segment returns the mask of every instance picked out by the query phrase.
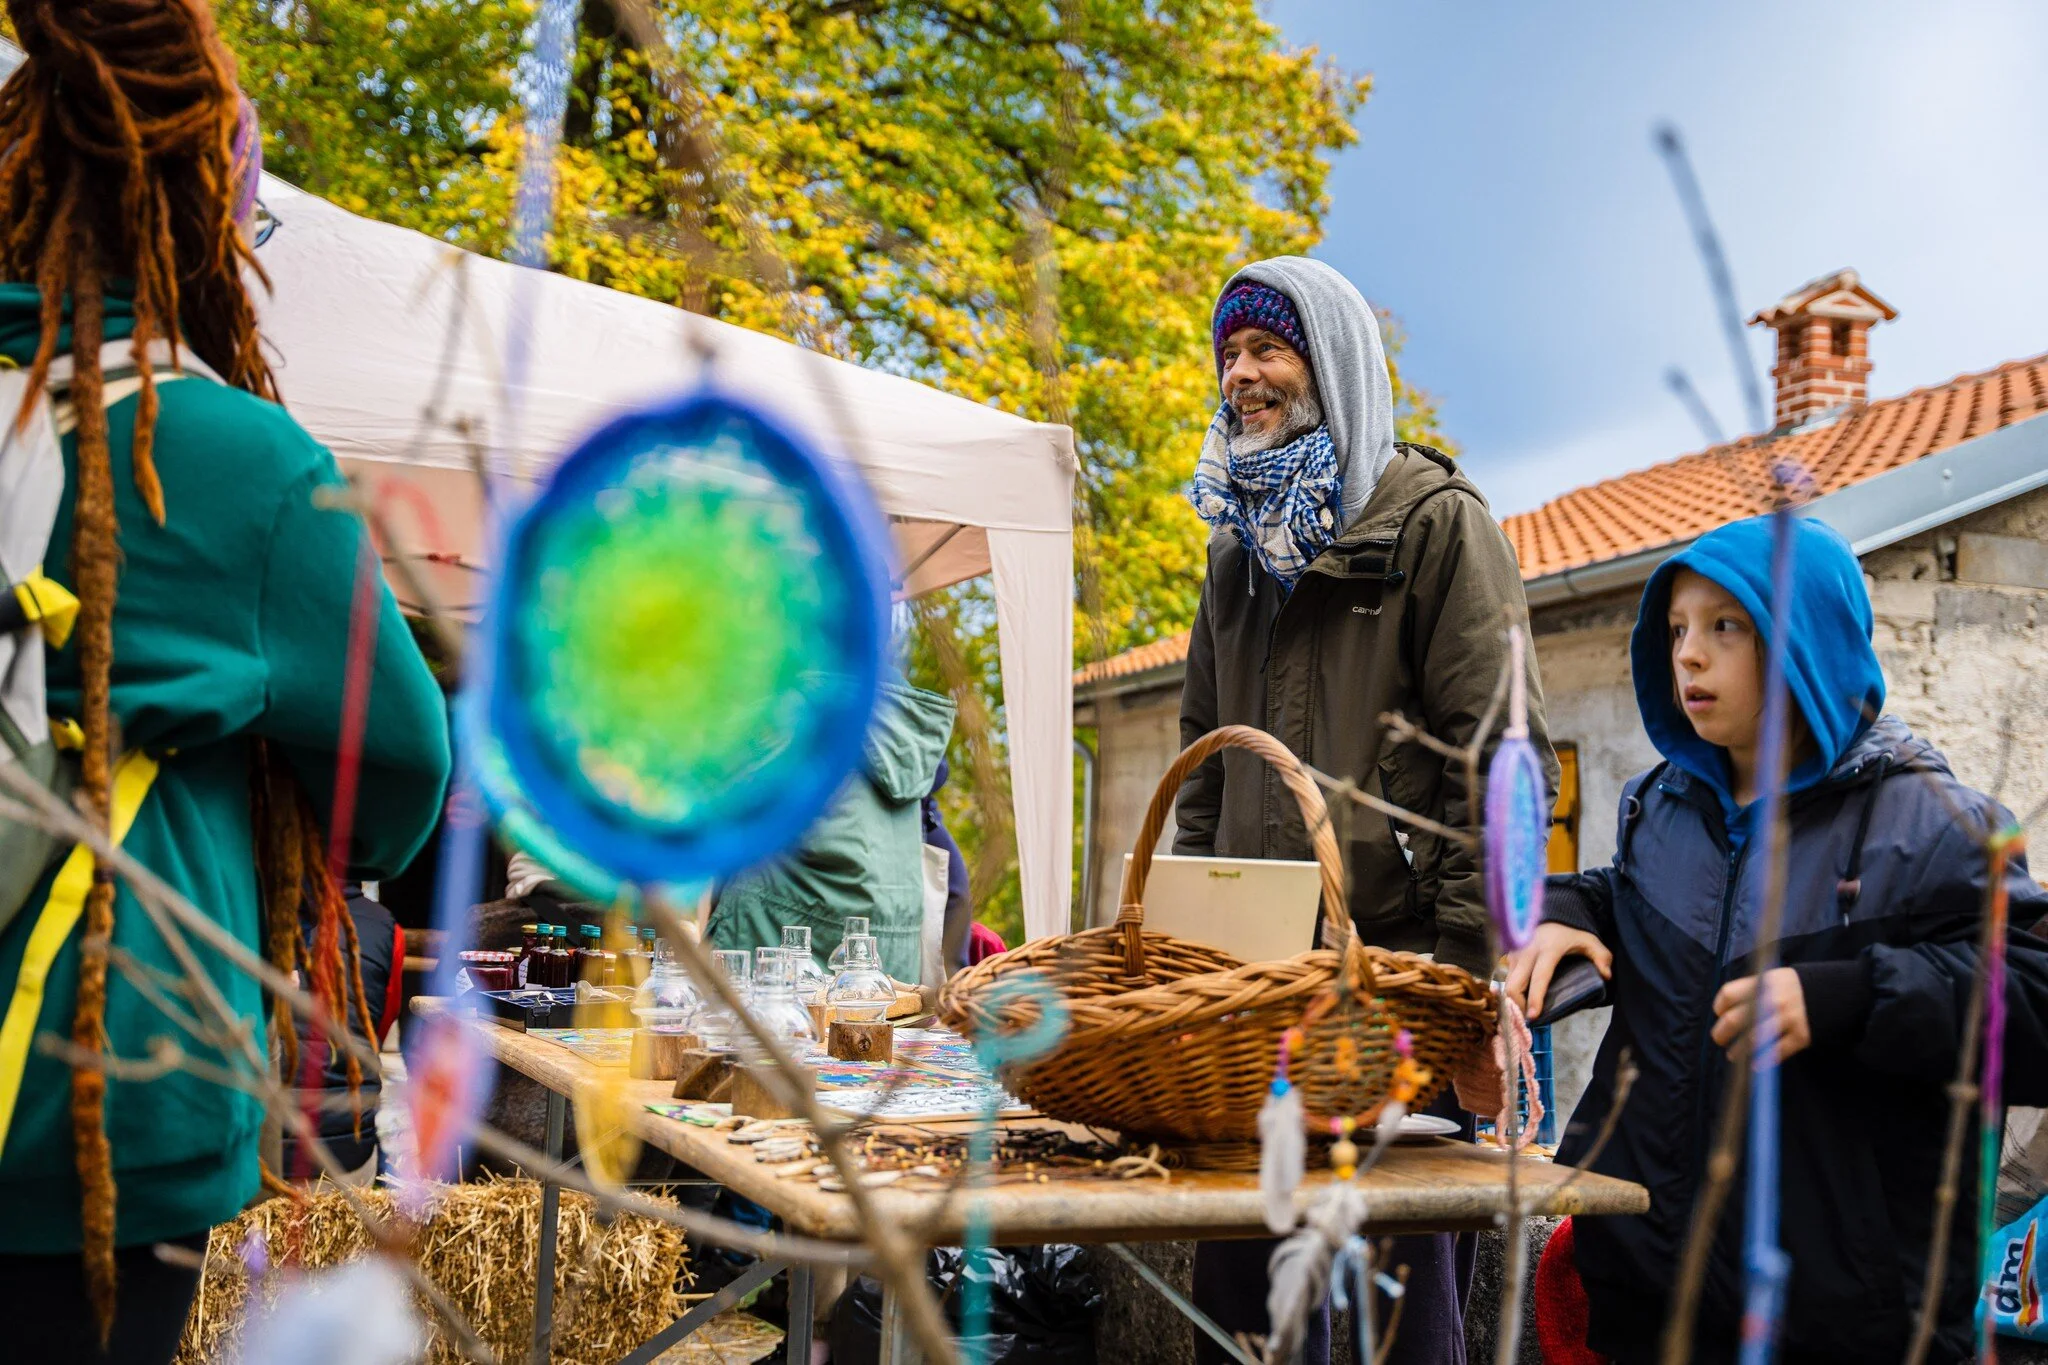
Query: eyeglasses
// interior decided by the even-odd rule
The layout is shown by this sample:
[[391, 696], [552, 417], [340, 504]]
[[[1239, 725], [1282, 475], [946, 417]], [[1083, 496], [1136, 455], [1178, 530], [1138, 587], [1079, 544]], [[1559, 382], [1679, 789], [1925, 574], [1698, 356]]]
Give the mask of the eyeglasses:
[[259, 197], [255, 204], [251, 222], [252, 232], [252, 245], [260, 249], [273, 236], [281, 222]]

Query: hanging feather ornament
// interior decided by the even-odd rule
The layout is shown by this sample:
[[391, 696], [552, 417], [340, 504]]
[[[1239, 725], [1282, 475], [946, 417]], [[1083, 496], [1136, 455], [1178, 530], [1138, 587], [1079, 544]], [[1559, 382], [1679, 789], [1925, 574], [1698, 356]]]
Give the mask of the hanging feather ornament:
[[[1378, 1111], [1371, 1150], [1362, 1156], [1353, 1140], [1359, 1124], [1349, 1116], [1329, 1121], [1335, 1141], [1329, 1155], [1337, 1178], [1319, 1192], [1307, 1210], [1301, 1228], [1278, 1245], [1269, 1261], [1267, 1365], [1290, 1365], [1300, 1357], [1310, 1317], [1318, 1312], [1330, 1291], [1334, 1267], [1345, 1250], [1354, 1245], [1366, 1220], [1369, 1205], [1356, 1177], [1372, 1169], [1397, 1136], [1409, 1108], [1430, 1073], [1413, 1060], [1413, 1039], [1405, 1029], [1396, 1035], [1397, 1055], [1388, 1098]], [[1369, 1279], [1362, 1276], [1354, 1313], [1369, 1319], [1373, 1311]], [[1282, 1043], [1283, 1067], [1291, 1042], [1299, 1042], [1297, 1031], [1290, 1031]], [[1273, 1111], [1284, 1097], [1270, 1097], [1265, 1109]]]
[[1290, 1029], [1281, 1042], [1278, 1070], [1259, 1115], [1258, 1128], [1261, 1148], [1260, 1187], [1266, 1224], [1275, 1235], [1285, 1235], [1297, 1225], [1293, 1198], [1304, 1177], [1306, 1161], [1306, 1118], [1302, 1093], [1288, 1079], [1289, 1054], [1301, 1031]]
[[1351, 1181], [1340, 1181], [1328, 1186], [1307, 1211], [1302, 1228], [1279, 1244], [1269, 1262], [1268, 1314], [1271, 1330], [1266, 1343], [1267, 1365], [1290, 1365], [1300, 1358], [1310, 1317], [1318, 1311], [1327, 1296], [1335, 1257], [1367, 1218], [1366, 1195]]
[[1306, 1157], [1306, 1139], [1302, 1095], [1284, 1078], [1276, 1079], [1260, 1112], [1259, 1127], [1261, 1146], [1260, 1186], [1267, 1227], [1277, 1235], [1291, 1231], [1295, 1225], [1294, 1195], [1304, 1176]]

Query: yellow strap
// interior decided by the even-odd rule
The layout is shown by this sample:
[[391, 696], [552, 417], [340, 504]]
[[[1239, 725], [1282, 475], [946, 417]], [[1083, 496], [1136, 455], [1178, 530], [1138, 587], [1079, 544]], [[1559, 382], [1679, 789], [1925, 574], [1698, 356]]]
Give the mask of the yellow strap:
[[43, 633], [50, 647], [61, 650], [69, 640], [79, 609], [78, 598], [60, 584], [48, 578], [39, 568], [11, 588], [27, 620], [41, 623]]
[[[4, 1150], [42, 1003], [45, 983], [51, 966], [79, 920], [93, 880], [95, 858], [84, 843], [76, 845], [61, 866], [30, 935], [14, 991], [0, 1026], [0, 1150]], [[158, 761], [141, 752], [131, 752], [120, 759], [113, 777], [112, 808], [112, 836], [116, 847], [123, 841], [158, 772]]]

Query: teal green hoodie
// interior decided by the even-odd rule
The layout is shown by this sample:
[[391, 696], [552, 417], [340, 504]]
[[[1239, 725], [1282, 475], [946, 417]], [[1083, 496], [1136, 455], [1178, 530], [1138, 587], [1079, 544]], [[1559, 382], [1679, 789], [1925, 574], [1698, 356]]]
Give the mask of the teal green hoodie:
[[946, 697], [899, 683], [886, 683], [866, 740], [863, 766], [806, 834], [798, 851], [739, 876], [722, 889], [708, 927], [715, 946], [726, 950], [779, 946], [782, 927], [810, 926], [814, 952], [822, 965], [841, 941], [846, 916], [865, 916], [878, 943], [885, 971], [902, 982], [918, 983], [923, 912], [923, 839], [920, 800], [930, 792], [953, 725], [955, 705]]
[[[282, 408], [225, 385], [194, 376], [162, 384], [154, 450], [168, 519], [157, 527], [133, 488], [133, 397], [109, 408], [111, 454], [122, 563], [113, 626], [112, 706], [126, 747], [158, 755], [162, 766], [123, 847], [256, 952], [262, 941], [249, 805], [252, 739], [269, 739], [289, 761], [324, 819], [333, 784], [351, 601], [366, 534], [353, 514], [314, 507], [313, 490], [341, 481], [333, 459]], [[116, 1182], [116, 1244], [129, 1245], [196, 1233], [233, 1216], [258, 1189], [259, 1104], [250, 1096], [177, 1072], [154, 1081], [112, 1081], [105, 1104]], [[358, 876], [392, 876], [410, 861], [434, 826], [450, 762], [443, 699], [389, 593], [381, 588], [351, 858]], [[0, 1252], [52, 1254], [79, 1249], [81, 1196], [68, 1124], [70, 1070], [33, 1048], [0, 1166]], [[153, 1039], [167, 1036], [200, 1057], [218, 1060], [115, 969], [109, 973], [107, 1029], [115, 1056], [146, 1058]], [[147, 967], [175, 975], [176, 963], [124, 883], [119, 885], [112, 942]], [[0, 285], [0, 352], [26, 366], [36, 347], [39, 299], [33, 285]], [[69, 1037], [79, 971], [76, 930], [52, 966], [36, 1031]], [[263, 1036], [259, 985], [196, 941], [194, 947], [233, 1009]], [[12, 996], [27, 939], [48, 892], [49, 878], [0, 938], [0, 993]], [[50, 712], [76, 717], [80, 703], [76, 638], [47, 656]], [[75, 443], [64, 438], [67, 480], [45, 571], [70, 587]], [[128, 336], [133, 316], [125, 299], [108, 298], [107, 338]]]

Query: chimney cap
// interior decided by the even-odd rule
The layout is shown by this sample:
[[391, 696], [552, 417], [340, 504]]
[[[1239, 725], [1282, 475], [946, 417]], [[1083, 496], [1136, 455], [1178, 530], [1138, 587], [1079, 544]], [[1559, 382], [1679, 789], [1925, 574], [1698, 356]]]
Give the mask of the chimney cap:
[[1758, 312], [1748, 320], [1751, 325], [1781, 326], [1802, 317], [1858, 320], [1868, 323], [1893, 320], [1898, 310], [1864, 287], [1855, 269], [1845, 268], [1806, 283], [1771, 306]]

